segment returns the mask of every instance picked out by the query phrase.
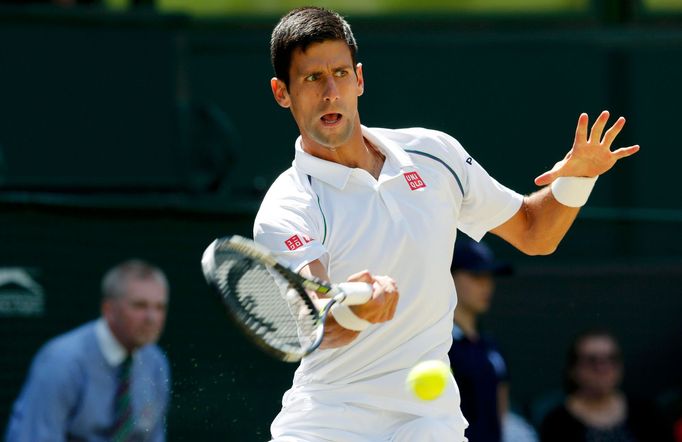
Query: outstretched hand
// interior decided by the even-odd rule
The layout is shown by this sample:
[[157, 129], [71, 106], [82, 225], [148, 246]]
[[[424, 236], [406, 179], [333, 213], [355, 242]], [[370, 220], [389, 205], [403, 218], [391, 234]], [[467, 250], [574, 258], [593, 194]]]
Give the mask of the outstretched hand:
[[535, 178], [535, 184], [539, 186], [548, 185], [558, 178], [563, 176], [580, 177], [594, 177], [602, 174], [611, 169], [618, 160], [634, 154], [640, 149], [639, 144], [611, 151], [611, 145], [625, 124], [625, 118], [621, 117], [604, 133], [604, 129], [609, 118], [609, 111], [603, 111], [597, 119], [588, 134], [588, 116], [585, 112], [579, 116], [574, 142], [572, 148], [561, 161], [557, 162], [552, 169]]

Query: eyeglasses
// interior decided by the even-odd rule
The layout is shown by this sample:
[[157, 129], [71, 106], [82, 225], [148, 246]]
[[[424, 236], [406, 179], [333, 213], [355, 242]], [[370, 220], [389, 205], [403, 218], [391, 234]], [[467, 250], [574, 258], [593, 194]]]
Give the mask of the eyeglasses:
[[613, 366], [617, 365], [621, 363], [621, 358], [620, 354], [616, 353], [606, 353], [600, 354], [595, 353], [591, 354], [586, 354], [578, 355], [578, 363], [582, 365], [587, 365], [591, 367], [596, 367], [602, 365], [608, 365]]

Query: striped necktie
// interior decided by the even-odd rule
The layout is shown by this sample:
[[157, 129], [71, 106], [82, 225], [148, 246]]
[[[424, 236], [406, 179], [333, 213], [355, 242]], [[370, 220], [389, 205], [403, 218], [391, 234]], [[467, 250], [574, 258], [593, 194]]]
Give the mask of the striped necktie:
[[132, 413], [130, 390], [132, 359], [129, 355], [124, 361], [119, 368], [118, 380], [119, 382], [115, 397], [115, 420], [112, 429], [112, 433], [111, 442], [123, 442], [128, 441], [134, 426], [134, 421]]

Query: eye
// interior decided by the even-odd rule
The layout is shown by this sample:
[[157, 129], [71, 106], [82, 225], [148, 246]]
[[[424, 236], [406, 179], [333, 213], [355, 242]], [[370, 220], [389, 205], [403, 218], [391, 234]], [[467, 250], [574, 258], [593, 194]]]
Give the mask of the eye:
[[340, 70], [338, 70], [333, 74], [337, 77], [345, 77], [348, 73], [348, 71], [344, 69]]
[[316, 81], [319, 77], [319, 75], [317, 74], [311, 74], [304, 78], [305, 81], [309, 82]]

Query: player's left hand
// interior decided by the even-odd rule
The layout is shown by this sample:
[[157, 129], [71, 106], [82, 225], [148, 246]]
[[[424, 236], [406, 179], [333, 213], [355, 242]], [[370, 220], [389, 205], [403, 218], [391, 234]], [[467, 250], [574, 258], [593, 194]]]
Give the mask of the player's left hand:
[[603, 111], [597, 119], [588, 134], [588, 116], [585, 112], [579, 116], [574, 142], [572, 148], [567, 154], [564, 159], [556, 163], [552, 169], [535, 178], [535, 184], [539, 186], [548, 185], [558, 178], [563, 176], [578, 177], [594, 177], [602, 174], [609, 170], [620, 159], [634, 154], [640, 149], [639, 144], [611, 151], [611, 145], [625, 123], [625, 118], [621, 117], [604, 133], [603, 132], [609, 118], [609, 111]]

